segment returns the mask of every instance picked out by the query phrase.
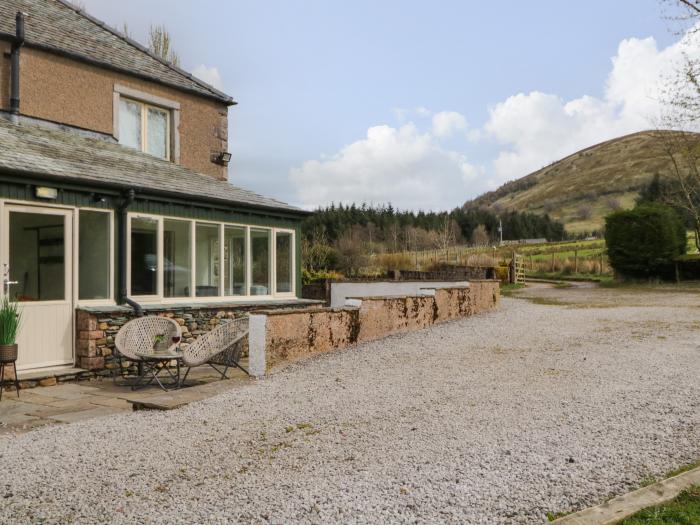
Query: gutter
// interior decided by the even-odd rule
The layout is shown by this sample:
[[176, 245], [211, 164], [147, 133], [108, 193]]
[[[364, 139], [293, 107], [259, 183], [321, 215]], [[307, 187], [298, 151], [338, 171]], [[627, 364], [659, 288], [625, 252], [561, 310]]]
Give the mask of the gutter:
[[128, 207], [132, 204], [135, 199], [135, 191], [131, 187], [125, 194], [118, 208], [120, 220], [118, 241], [119, 251], [119, 291], [118, 304], [128, 304], [136, 310], [137, 315], [142, 314], [142, 307], [127, 297], [127, 215]]
[[11, 65], [10, 90], [10, 111], [12, 115], [19, 115], [20, 111], [20, 49], [25, 45], [25, 30], [24, 15], [21, 11], [17, 11], [15, 19], [16, 23], [16, 32], [12, 42], [10, 57]]
[[[233, 208], [240, 208], [248, 213], [266, 211], [277, 217], [301, 220], [314, 213], [306, 210], [282, 208], [270, 205], [260, 205], [212, 197], [190, 195], [158, 189], [143, 188], [139, 194], [146, 200], [149, 196], [160, 197], [168, 201], [179, 201], [195, 206], [199, 203], [204, 206], [215, 204], [222, 209], [229, 211]], [[127, 191], [133, 189], [131, 185], [92, 180], [21, 169], [7, 169], [0, 166], [0, 173], [4, 172], [14, 176], [19, 175], [26, 177], [35, 177], [43, 181], [48, 179], [61, 183], [76, 185], [80, 187], [89, 186], [119, 192]]]

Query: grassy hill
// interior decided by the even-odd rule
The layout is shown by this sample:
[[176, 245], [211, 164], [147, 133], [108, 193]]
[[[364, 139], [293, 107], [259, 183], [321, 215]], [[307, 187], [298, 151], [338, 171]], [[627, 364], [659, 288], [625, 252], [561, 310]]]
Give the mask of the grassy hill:
[[496, 209], [526, 211], [547, 214], [565, 223], [567, 231], [574, 233], [597, 231], [602, 228], [605, 216], [616, 209], [632, 207], [640, 189], [648, 183], [655, 173], [668, 174], [669, 158], [664, 152], [664, 136], [672, 131], [647, 131], [624, 136], [586, 148], [524, 177], [508, 183], [471, 201], [469, 205], [485, 206]]

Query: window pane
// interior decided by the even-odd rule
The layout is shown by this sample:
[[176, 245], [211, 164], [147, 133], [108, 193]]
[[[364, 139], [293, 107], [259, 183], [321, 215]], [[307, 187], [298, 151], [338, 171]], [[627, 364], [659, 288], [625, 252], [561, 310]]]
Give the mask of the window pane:
[[11, 212], [9, 218], [9, 251], [10, 281], [18, 281], [10, 286], [10, 295], [18, 301], [38, 301], [61, 300], [66, 299], [65, 286], [65, 225], [64, 216], [47, 214], [18, 212]]
[[168, 135], [167, 131], [168, 123], [168, 116], [165, 111], [149, 107], [147, 111], [147, 152], [162, 159], [167, 159], [167, 146]]
[[164, 297], [185, 297], [190, 296], [191, 256], [190, 223], [186, 221], [164, 219]]
[[225, 295], [229, 296], [240, 295], [246, 295], [246, 254], [245, 229], [241, 228], [225, 226], [224, 254], [225, 282]]
[[79, 215], [79, 299], [83, 300], [96, 299], [109, 299], [110, 293], [110, 214], [102, 212], [80, 210]]
[[158, 272], [157, 259], [157, 236], [158, 224], [156, 219], [146, 218], [131, 218], [131, 295], [157, 295], [157, 276]]
[[252, 268], [252, 279], [250, 295], [270, 295], [270, 232], [265, 230], [251, 230]]
[[276, 292], [281, 293], [288, 293], [292, 291], [292, 245], [291, 241], [292, 237], [290, 233], [276, 233]]
[[141, 150], [142, 139], [141, 134], [142, 121], [141, 116], [142, 105], [124, 98], [120, 98], [119, 119], [119, 142], [123, 145]]
[[196, 223], [196, 297], [219, 296], [219, 229], [218, 225]]

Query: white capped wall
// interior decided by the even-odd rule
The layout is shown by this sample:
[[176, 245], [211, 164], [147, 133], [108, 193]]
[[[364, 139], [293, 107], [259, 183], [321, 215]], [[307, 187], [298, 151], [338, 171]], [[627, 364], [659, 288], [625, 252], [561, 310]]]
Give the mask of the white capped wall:
[[420, 289], [433, 288], [441, 288], [464, 287], [469, 286], [469, 281], [379, 281], [377, 282], [343, 282], [331, 283], [331, 307], [335, 308], [344, 307], [347, 297], [370, 297], [393, 296], [414, 296], [421, 295]]

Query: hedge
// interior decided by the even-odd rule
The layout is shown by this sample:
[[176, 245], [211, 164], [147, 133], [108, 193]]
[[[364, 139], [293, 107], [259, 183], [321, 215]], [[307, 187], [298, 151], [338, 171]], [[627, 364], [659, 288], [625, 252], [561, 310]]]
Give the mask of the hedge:
[[632, 210], [616, 212], [606, 217], [606, 229], [605, 236], [610, 264], [618, 274], [625, 277], [644, 278], [658, 277], [672, 278], [674, 270], [674, 259], [686, 252], [686, 232], [683, 222], [675, 210], [663, 204], [657, 203], [640, 204]]

